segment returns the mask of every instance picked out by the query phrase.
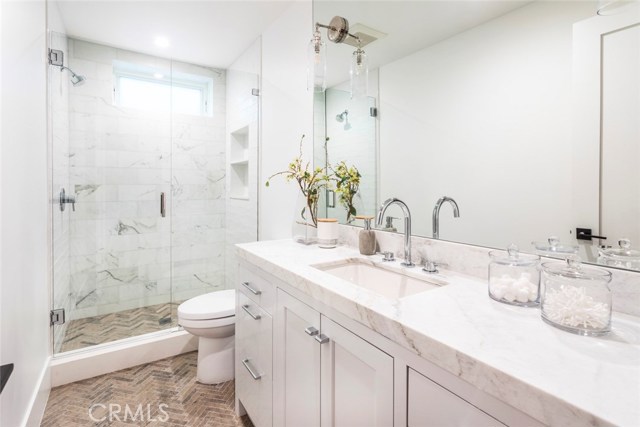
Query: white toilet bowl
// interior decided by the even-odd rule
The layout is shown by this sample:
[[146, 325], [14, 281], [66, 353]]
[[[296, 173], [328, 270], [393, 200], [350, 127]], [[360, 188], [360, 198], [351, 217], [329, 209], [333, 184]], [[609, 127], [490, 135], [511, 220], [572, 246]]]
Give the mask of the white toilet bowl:
[[188, 300], [178, 306], [178, 323], [188, 332], [199, 337], [197, 371], [197, 381], [206, 384], [215, 384], [232, 380], [234, 376], [234, 343], [235, 321], [235, 290], [225, 290], [205, 294]]

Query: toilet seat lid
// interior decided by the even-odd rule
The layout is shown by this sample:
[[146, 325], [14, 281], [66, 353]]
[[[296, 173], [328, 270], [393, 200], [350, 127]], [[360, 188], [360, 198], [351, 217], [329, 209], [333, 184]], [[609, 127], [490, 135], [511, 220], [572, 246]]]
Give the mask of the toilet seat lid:
[[182, 303], [178, 308], [178, 315], [180, 318], [194, 320], [201, 320], [218, 319], [235, 315], [235, 289], [218, 291], [205, 294], [192, 298]]

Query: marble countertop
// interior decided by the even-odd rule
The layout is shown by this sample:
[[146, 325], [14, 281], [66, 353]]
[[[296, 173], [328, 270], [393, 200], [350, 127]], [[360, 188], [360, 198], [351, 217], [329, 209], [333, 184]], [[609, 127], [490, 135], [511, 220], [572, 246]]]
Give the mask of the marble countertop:
[[[317, 246], [304, 246], [287, 239], [238, 245], [238, 256], [279, 278], [316, 300], [328, 305], [473, 385], [550, 426], [600, 426], [607, 425], [640, 426], [640, 318], [614, 313], [612, 333], [605, 337], [584, 337], [561, 331], [542, 322], [538, 309], [510, 306], [493, 301], [488, 297], [486, 282], [450, 271], [443, 271], [440, 277], [449, 281], [448, 285], [398, 300], [387, 299], [316, 268], [312, 265], [358, 257], [380, 262], [380, 256], [364, 257], [352, 248], [321, 249]], [[397, 261], [391, 268], [403, 269]], [[412, 274], [421, 271], [414, 268]]]

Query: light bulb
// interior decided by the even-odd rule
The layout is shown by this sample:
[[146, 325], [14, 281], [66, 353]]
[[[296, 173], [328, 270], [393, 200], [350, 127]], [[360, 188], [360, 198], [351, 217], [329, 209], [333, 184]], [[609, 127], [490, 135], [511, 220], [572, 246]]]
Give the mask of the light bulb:
[[358, 47], [358, 49], [353, 52], [351, 63], [350, 71], [351, 99], [355, 99], [365, 97], [367, 96], [368, 88], [368, 57], [362, 49]]
[[308, 51], [307, 84], [307, 89], [316, 92], [324, 92], [326, 88], [326, 44], [322, 41], [319, 29], [318, 31], [317, 27], [309, 44]]

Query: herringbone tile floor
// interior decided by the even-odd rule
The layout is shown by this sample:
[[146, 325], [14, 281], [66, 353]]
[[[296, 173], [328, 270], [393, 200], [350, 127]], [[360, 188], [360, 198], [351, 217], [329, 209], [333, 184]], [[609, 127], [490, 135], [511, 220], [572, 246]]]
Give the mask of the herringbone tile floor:
[[169, 426], [198, 427], [202, 426], [221, 427], [254, 427], [248, 417], [237, 418], [234, 414], [234, 381], [216, 385], [205, 385], [195, 382], [197, 353], [193, 352], [108, 374], [55, 388], [51, 392], [41, 427], [120, 426]]
[[69, 321], [60, 350], [62, 352], [83, 348], [98, 344], [104, 343], [170, 328], [177, 323], [177, 303], [173, 304], [166, 303], [133, 309], [102, 315]]

